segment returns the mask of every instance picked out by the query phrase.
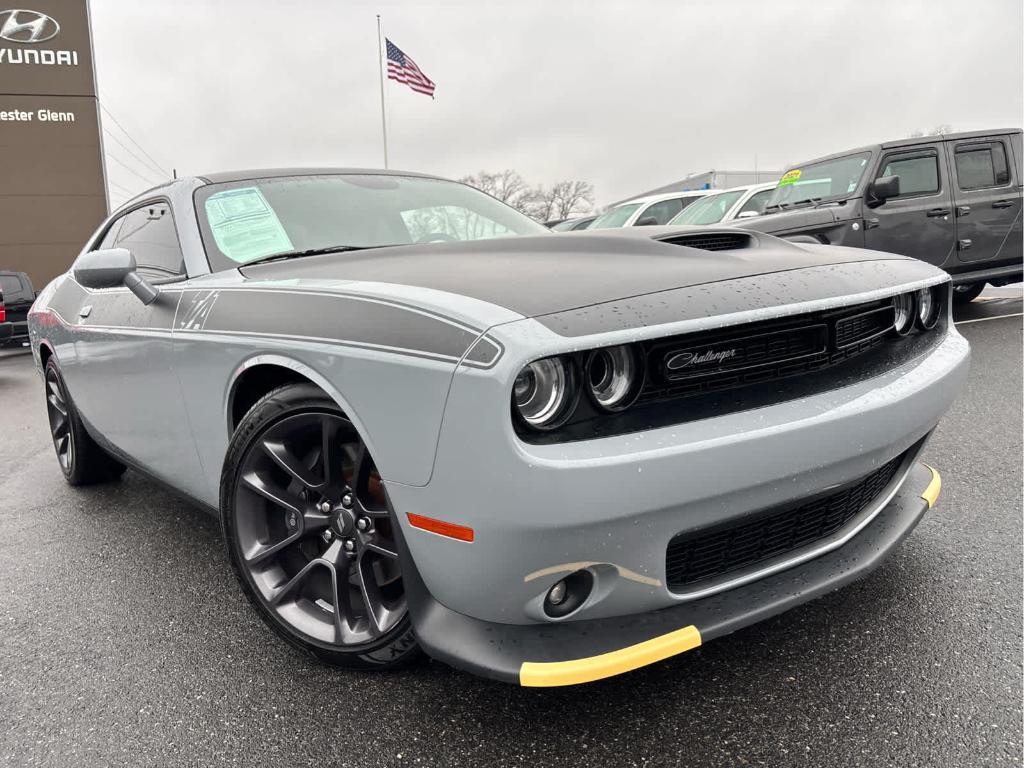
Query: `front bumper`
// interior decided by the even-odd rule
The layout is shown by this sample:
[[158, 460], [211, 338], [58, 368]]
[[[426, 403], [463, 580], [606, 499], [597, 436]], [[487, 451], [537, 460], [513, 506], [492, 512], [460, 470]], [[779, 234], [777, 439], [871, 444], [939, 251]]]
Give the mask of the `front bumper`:
[[[449, 396], [431, 482], [420, 488], [391, 483], [387, 486], [412, 559], [433, 598], [456, 613], [496, 624], [570, 623], [652, 613], [704, 597], [673, 590], [666, 569], [666, 546], [676, 534], [697, 532], [813, 496], [864, 476], [911, 449], [933, 430], [963, 384], [969, 365], [969, 347], [952, 326], [945, 337], [924, 355], [852, 385], [766, 407], [636, 433], [564, 444], [526, 445], [512, 431], [506, 403], [519, 360], [503, 372], [458, 372]], [[542, 602], [551, 585], [582, 567], [592, 571], [599, 583], [586, 603], [570, 617], [554, 620], [543, 613]], [[472, 544], [410, 527], [408, 513], [460, 524], [475, 531]]]
[[548, 624], [519, 625], [503, 624], [475, 619], [445, 607], [429, 592], [415, 567], [406, 569], [405, 584], [414, 628], [422, 646], [432, 657], [479, 675], [519, 685], [546, 687], [577, 684], [605, 678], [660, 661], [824, 595], [870, 572], [906, 537], [936, 500], [940, 486], [939, 473], [920, 462], [914, 466], [891, 501], [859, 534], [840, 548], [804, 564], [717, 595], [643, 614]]

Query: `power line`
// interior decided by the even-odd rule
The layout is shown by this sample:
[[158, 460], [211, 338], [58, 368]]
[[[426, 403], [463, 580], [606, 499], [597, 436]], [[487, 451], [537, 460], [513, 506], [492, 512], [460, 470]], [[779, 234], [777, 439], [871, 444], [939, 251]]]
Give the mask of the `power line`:
[[98, 98], [97, 100], [102, 111], [108, 115], [111, 119], [121, 130], [125, 135], [159, 170], [169, 177], [171, 174], [166, 171], [131, 135], [103, 103]]
[[114, 140], [114, 141], [132, 157], [145, 167], [159, 174], [163, 174], [163, 172], [137, 155], [116, 136], [116, 135], [105, 127], [103, 129], [104, 133]]
[[108, 152], [107, 154], [109, 159], [112, 159], [128, 171], [146, 183], [154, 186], [163, 182], [153, 180], [139, 173], [116, 156]]
[[138, 193], [132, 191], [126, 187], [111, 179], [107, 179], [110, 186], [115, 188], [122, 193], [130, 196], [134, 196]]

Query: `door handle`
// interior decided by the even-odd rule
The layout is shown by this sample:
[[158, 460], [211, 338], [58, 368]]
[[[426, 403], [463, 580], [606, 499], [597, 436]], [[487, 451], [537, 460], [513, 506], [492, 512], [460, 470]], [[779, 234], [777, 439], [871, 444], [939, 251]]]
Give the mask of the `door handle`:
[[868, 230], [876, 228], [879, 226], [879, 218], [868, 218], [864, 220], [864, 226], [865, 230]]
[[962, 239], [958, 241], [958, 250], [962, 251], [967, 250], [971, 248], [973, 244], [971, 239]]
[[935, 208], [927, 211], [927, 217], [946, 217], [950, 215], [951, 211], [945, 208]]
[[81, 308], [79, 314], [80, 318], [87, 318], [91, 313], [92, 309], [92, 305], [86, 305]]
[[992, 204], [992, 207], [997, 209], [1013, 207], [1015, 201], [1009, 200], [998, 200]]
[[965, 205], [961, 206], [957, 206], [956, 211], [957, 216], [960, 217], [967, 216], [971, 210], [970, 206]]

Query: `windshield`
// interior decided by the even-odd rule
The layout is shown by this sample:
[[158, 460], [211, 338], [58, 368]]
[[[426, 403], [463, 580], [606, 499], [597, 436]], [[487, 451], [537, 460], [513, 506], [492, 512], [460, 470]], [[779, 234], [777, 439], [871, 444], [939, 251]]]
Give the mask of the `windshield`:
[[598, 217], [589, 225], [588, 229], [615, 228], [622, 227], [630, 217], [641, 205], [640, 203], [634, 203], [632, 204], [627, 204], [616, 207]]
[[855, 191], [871, 156], [869, 152], [865, 152], [831, 159], [791, 169], [783, 175], [766, 206], [766, 213], [775, 212], [780, 208], [808, 201], [825, 200], [845, 198]]
[[207, 185], [195, 192], [195, 206], [205, 247], [214, 272], [271, 256], [341, 246], [368, 248], [427, 242], [458, 241], [548, 233], [547, 228], [474, 188], [458, 183], [436, 179], [391, 175], [339, 174], [329, 175], [277, 177]]
[[668, 223], [672, 225], [706, 225], [720, 222], [728, 211], [746, 191], [741, 189], [704, 196], [684, 209]]

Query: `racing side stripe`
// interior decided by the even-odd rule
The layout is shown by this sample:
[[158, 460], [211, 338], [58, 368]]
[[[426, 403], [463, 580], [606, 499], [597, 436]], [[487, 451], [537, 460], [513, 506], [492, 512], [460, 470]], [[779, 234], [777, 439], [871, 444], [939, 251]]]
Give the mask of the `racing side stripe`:
[[495, 342], [478, 343], [482, 330], [415, 308], [383, 300], [312, 291], [271, 289], [220, 289], [198, 290], [188, 289], [181, 303], [175, 325], [175, 332], [184, 333], [250, 335], [256, 337], [292, 338], [298, 340], [314, 340], [416, 355], [457, 362], [473, 348], [470, 365], [487, 368], [495, 363], [502, 350]]

